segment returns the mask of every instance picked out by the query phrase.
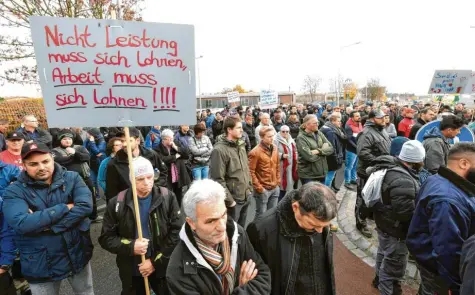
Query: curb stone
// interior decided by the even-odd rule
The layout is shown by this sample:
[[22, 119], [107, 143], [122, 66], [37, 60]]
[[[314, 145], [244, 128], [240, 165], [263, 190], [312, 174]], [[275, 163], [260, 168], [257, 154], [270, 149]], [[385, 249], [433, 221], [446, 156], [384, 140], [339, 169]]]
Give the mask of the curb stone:
[[[370, 240], [362, 235], [356, 228], [354, 211], [356, 200], [356, 192], [347, 189], [342, 184], [342, 186], [336, 197], [340, 204], [336, 218], [339, 229], [339, 233], [336, 235], [345, 246], [350, 251], [368, 265], [374, 268], [376, 263], [376, 259], [378, 244], [377, 239]], [[419, 272], [415, 264], [409, 261], [406, 268], [405, 279], [407, 281], [414, 282], [420, 282], [420, 277]], [[373, 235], [377, 235], [376, 231], [373, 229]]]

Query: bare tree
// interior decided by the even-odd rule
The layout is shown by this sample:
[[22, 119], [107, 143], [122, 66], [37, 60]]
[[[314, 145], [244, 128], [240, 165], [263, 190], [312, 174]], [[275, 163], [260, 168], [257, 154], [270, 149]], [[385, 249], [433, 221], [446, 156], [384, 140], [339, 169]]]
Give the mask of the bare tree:
[[380, 85], [380, 80], [377, 78], [372, 78], [367, 81], [367, 85], [361, 89], [360, 90], [361, 95], [373, 101], [380, 101], [383, 99], [386, 92], [386, 87]]
[[[0, 29], [2, 33], [0, 36], [0, 68], [4, 69], [0, 76], [0, 83], [34, 84], [38, 83], [37, 71], [34, 59], [34, 51], [30, 33], [29, 17], [33, 15], [59, 17], [84, 18], [110, 19], [118, 9], [117, 5], [110, 0], [0, 0]], [[141, 13], [142, 9], [140, 5], [145, 0], [123, 0], [120, 7], [122, 19], [141, 21]], [[18, 61], [19, 65], [13, 66], [9, 66], [5, 63], [10, 61]]]
[[315, 96], [322, 81], [321, 77], [317, 76], [313, 76], [307, 75], [304, 79], [302, 90], [304, 93], [309, 95], [312, 101], [316, 100], [315, 99]]

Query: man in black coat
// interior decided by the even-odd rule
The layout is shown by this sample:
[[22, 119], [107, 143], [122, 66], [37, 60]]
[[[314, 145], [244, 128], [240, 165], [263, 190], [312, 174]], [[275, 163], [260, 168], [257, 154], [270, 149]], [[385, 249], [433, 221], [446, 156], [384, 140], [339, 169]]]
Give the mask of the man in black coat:
[[[122, 150], [118, 151], [115, 157], [110, 160], [107, 166], [106, 181], [106, 200], [108, 201], [117, 195], [121, 191], [125, 190], [131, 186], [129, 174], [130, 173], [125, 138], [125, 136], [122, 132], [116, 135], [121, 138], [124, 145]], [[155, 182], [156, 186], [167, 187], [167, 180], [168, 172], [165, 164], [160, 157], [158, 153], [152, 150], [149, 150], [140, 145], [140, 131], [135, 128], [130, 128], [130, 141], [133, 157], [142, 156], [150, 161], [155, 171]]]
[[417, 133], [421, 127], [430, 122], [433, 121], [436, 116], [436, 115], [432, 110], [431, 108], [424, 108], [420, 113], [419, 117], [416, 122], [412, 127], [410, 131], [409, 138], [410, 140], [414, 140]]
[[377, 228], [379, 245], [375, 268], [376, 276], [373, 282], [374, 287], [378, 287], [382, 295], [402, 294], [401, 283], [404, 277], [408, 259], [408, 250], [405, 241], [411, 220], [415, 210], [415, 202], [419, 189], [419, 182], [418, 173], [422, 169], [425, 156], [425, 151], [421, 143], [415, 140], [405, 142], [398, 157], [386, 155], [378, 157], [373, 163], [373, 167], [368, 168], [370, 174], [378, 170], [387, 169], [381, 185], [381, 200], [374, 205], [374, 217]]
[[[123, 191], [109, 201], [104, 217], [104, 221], [99, 243], [106, 250], [117, 255], [116, 263], [119, 269], [119, 274], [122, 284], [122, 290], [121, 295], [140, 295], [145, 294], [144, 277], [148, 277], [150, 285], [155, 293], [162, 295], [168, 294], [168, 290], [165, 276], [170, 256], [179, 240], [178, 234], [183, 223], [181, 212], [174, 194], [167, 189], [154, 187], [154, 171], [150, 161], [142, 157], [136, 157], [134, 163], [135, 181], [142, 229], [143, 239], [138, 239], [136, 228], [135, 213], [132, 194], [132, 190]], [[142, 263], [139, 255], [145, 255], [146, 261]]]
[[333, 237], [329, 229], [330, 221], [337, 215], [337, 200], [332, 190], [318, 182], [311, 182], [304, 185], [299, 189], [289, 192], [276, 207], [266, 212], [259, 220], [255, 221], [248, 226], [247, 232], [254, 248], [261, 256], [264, 262], [268, 264], [271, 271], [272, 290], [271, 294], [275, 295], [294, 294], [336, 294], [333, 263]]
[[183, 206], [186, 216], [186, 222], [180, 232], [180, 241], [171, 256], [166, 275], [171, 295], [233, 294], [240, 295], [248, 294], [252, 295], [257, 294], [262, 295], [271, 294], [271, 280], [269, 268], [255, 251], [244, 229], [227, 216], [227, 209], [224, 201], [226, 194], [224, 188], [219, 183], [209, 179], [194, 181], [183, 200]]

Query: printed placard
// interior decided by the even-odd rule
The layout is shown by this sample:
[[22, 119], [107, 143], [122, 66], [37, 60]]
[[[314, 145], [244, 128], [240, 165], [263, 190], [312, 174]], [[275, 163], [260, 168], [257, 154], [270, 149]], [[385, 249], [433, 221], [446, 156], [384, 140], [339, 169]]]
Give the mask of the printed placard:
[[472, 72], [471, 70], [436, 70], [433, 77], [429, 90], [428, 94], [462, 94], [467, 84], [470, 80]]
[[240, 99], [239, 92], [235, 91], [231, 92], [228, 92], [227, 94], [228, 102], [231, 103], [240, 102]]
[[78, 19], [32, 16], [30, 20], [33, 41], [48, 123], [49, 127], [88, 127], [117, 126], [124, 122], [137, 126], [194, 124], [196, 119], [194, 27], [190, 25], [120, 21], [116, 20]]
[[264, 107], [268, 107], [273, 105], [277, 105], [278, 103], [278, 94], [276, 91], [268, 90], [262, 90], [260, 93], [260, 103], [259, 101], [260, 106]]

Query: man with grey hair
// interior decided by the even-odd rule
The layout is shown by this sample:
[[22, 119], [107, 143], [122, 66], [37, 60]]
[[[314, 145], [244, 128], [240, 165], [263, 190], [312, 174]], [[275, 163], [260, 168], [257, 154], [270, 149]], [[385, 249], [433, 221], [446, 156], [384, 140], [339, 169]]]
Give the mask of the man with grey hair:
[[34, 115], [27, 115], [23, 117], [22, 127], [19, 128], [15, 131], [20, 132], [24, 135], [26, 143], [32, 143], [33, 141], [39, 143], [43, 143], [51, 149], [52, 147], [52, 138], [51, 134], [47, 131], [43, 129], [39, 128], [39, 123], [37, 119]]
[[261, 140], [260, 133], [261, 128], [268, 126], [272, 126], [272, 122], [270, 119], [270, 115], [267, 113], [262, 112], [260, 115], [260, 122], [259, 126], [256, 127], [255, 132], [256, 144], [259, 144]]
[[226, 195], [225, 190], [219, 183], [209, 179], [195, 180], [185, 195], [183, 201], [183, 206], [186, 216], [186, 221], [180, 232], [180, 242], [172, 253], [167, 271], [167, 279], [171, 294], [187, 294], [191, 295], [206, 294], [270, 294], [271, 289], [270, 280], [270, 270], [254, 250], [245, 231], [237, 223], [227, 216], [227, 210], [224, 200]]
[[333, 191], [319, 182], [309, 182], [297, 190], [289, 191], [276, 207], [268, 211], [259, 219], [250, 224], [247, 228], [247, 232], [254, 248], [268, 265], [271, 271], [272, 295], [295, 294], [336, 294], [333, 263], [333, 239], [329, 228], [330, 222], [337, 215], [337, 200]]

